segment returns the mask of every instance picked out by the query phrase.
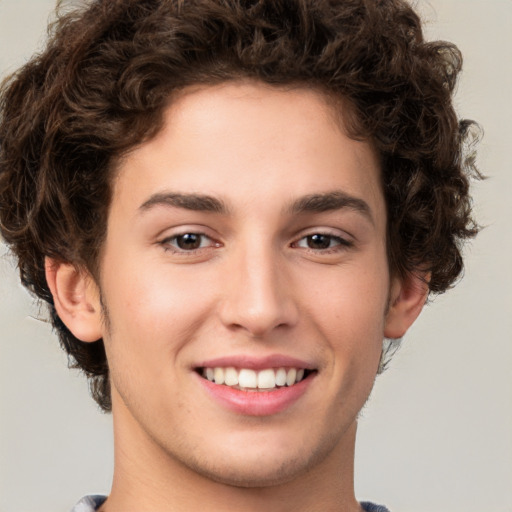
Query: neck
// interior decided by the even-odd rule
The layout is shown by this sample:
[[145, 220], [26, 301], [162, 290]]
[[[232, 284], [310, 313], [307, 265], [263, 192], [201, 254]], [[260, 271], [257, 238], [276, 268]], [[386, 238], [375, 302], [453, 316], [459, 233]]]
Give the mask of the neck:
[[352, 425], [332, 452], [322, 460], [317, 461], [307, 472], [297, 475], [291, 480], [259, 487], [238, 486], [216, 481], [186, 466], [167, 452], [145, 433], [135, 419], [122, 407], [114, 410], [115, 463], [113, 483], [110, 496], [100, 510], [106, 512], [133, 512], [142, 510], [184, 512], [202, 512], [205, 508], [219, 512], [230, 512], [237, 509], [246, 512], [287, 512], [292, 509], [296, 512], [357, 512], [361, 510], [354, 496], [353, 475], [356, 423]]

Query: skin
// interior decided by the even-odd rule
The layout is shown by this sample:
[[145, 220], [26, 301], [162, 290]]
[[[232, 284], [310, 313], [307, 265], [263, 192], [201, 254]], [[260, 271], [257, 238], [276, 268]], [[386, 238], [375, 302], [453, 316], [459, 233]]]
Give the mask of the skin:
[[[102, 257], [99, 284], [71, 265], [48, 261], [47, 274], [59, 315], [79, 338], [89, 342], [103, 336], [111, 375], [116, 458], [112, 492], [102, 510], [127, 512], [136, 510], [171, 511], [217, 510], [322, 511], [360, 511], [353, 492], [353, 464], [357, 415], [371, 392], [379, 362], [383, 336], [400, 337], [420, 312], [426, 292], [417, 279], [401, 280], [390, 277], [386, 252], [386, 211], [377, 156], [369, 143], [349, 139], [322, 94], [306, 89], [277, 89], [257, 83], [237, 82], [187, 90], [174, 100], [165, 113], [165, 124], [157, 136], [128, 153], [119, 163]], [[206, 393], [195, 370], [202, 360], [237, 355], [259, 358], [279, 354], [305, 360], [315, 371], [303, 396], [276, 415], [252, 416], [229, 411]], [[219, 202], [224, 211], [204, 211], [188, 201], [187, 208], [175, 204], [175, 194], [208, 196]], [[305, 208], [303, 198], [317, 193], [326, 210]], [[202, 234], [198, 249], [182, 244], [185, 233]], [[350, 200], [325, 208], [325, 195]]]

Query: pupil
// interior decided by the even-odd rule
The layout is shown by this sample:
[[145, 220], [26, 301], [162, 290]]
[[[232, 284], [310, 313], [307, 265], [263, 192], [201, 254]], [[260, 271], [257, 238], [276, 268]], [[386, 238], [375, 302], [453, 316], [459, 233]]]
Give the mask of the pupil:
[[327, 235], [316, 234], [314, 235], [308, 236], [308, 245], [310, 248], [319, 249], [325, 249], [330, 247], [331, 237]]
[[195, 249], [199, 248], [201, 243], [201, 239], [200, 235], [195, 234], [191, 233], [186, 234], [182, 235], [177, 238], [177, 244], [180, 249]]

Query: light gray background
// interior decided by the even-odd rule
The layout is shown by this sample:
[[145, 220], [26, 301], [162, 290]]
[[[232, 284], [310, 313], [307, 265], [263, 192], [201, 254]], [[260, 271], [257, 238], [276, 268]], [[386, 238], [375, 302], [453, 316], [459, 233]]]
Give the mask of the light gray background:
[[[512, 512], [512, 239], [512, 179], [510, 149], [512, 141], [512, 0], [418, 0], [417, 4], [427, 22], [428, 37], [455, 41], [465, 55], [465, 68], [455, 101], [460, 116], [477, 119], [485, 128], [486, 136], [480, 147], [479, 164], [490, 179], [475, 186], [475, 206], [480, 222], [488, 226], [468, 250], [466, 276], [458, 287], [428, 306], [405, 340], [389, 371], [379, 378], [372, 397], [360, 421], [356, 467], [356, 489], [359, 499], [373, 499], [389, 506], [393, 512]], [[40, 315], [38, 308], [17, 283], [16, 269], [10, 258], [4, 255], [0, 260], [0, 512], [66, 512], [82, 494], [109, 491], [113, 459], [110, 417], [100, 414], [89, 396], [84, 378], [66, 368], [66, 359], [48, 325], [34, 319]], [[44, 41], [45, 26], [55, 0], [0, 0], [0, 72], [3, 76], [27, 60]], [[0, 254], [7, 252], [0, 244]]]

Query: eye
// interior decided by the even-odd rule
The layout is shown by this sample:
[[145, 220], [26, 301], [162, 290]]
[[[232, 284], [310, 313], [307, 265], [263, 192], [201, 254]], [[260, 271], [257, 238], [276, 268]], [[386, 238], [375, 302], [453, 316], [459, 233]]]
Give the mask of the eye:
[[205, 234], [191, 232], [177, 235], [167, 238], [161, 242], [166, 247], [178, 252], [183, 251], [192, 251], [217, 245], [212, 239]]
[[340, 246], [350, 247], [353, 244], [347, 240], [340, 237], [328, 234], [314, 233], [315, 234], [308, 235], [300, 239], [295, 245], [297, 247], [321, 251], [331, 249]]

